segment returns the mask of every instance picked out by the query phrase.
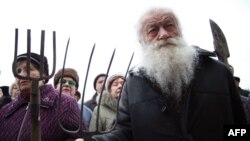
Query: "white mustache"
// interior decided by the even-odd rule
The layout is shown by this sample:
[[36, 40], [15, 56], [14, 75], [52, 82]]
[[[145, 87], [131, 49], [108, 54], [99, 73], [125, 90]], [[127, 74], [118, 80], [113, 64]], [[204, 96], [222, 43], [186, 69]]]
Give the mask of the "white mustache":
[[166, 47], [173, 46], [174, 47], [179, 45], [180, 43], [178, 39], [174, 38], [169, 38], [166, 40], [161, 40], [153, 44], [153, 46], [157, 48], [164, 47], [165, 46]]

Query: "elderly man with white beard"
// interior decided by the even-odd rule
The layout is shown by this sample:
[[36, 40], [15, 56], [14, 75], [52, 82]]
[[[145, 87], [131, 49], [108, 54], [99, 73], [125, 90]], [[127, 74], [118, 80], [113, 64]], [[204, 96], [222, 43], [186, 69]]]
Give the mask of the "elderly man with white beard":
[[212, 58], [215, 54], [211, 52], [195, 47], [187, 45], [183, 38], [179, 22], [174, 12], [169, 9], [159, 8], [155, 8], [148, 11], [139, 21], [138, 35], [141, 46], [142, 61], [131, 69], [123, 89], [119, 106], [118, 116], [116, 128], [111, 132], [106, 134], [94, 136], [92, 139], [98, 141], [194, 141], [223, 141], [223, 126], [227, 124], [246, 124], [246, 118], [239, 95], [235, 86], [233, 77], [229, 69], [223, 64]]

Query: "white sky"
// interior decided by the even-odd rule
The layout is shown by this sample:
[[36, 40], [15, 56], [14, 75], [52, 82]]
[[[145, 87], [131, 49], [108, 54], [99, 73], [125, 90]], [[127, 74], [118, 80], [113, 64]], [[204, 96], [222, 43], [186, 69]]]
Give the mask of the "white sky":
[[[66, 67], [72, 67], [76, 69], [80, 76], [80, 84], [79, 91], [82, 93], [86, 70], [90, 53], [94, 43], [96, 43], [96, 47], [92, 61], [85, 96], [85, 100], [90, 99], [94, 93], [93, 84], [93, 79], [97, 74], [106, 72], [109, 61], [114, 48], [116, 48], [116, 52], [110, 74], [115, 73], [125, 73], [132, 53], [135, 50], [139, 47], [136, 38], [136, 23], [141, 13], [147, 8], [154, 6], [170, 7], [178, 13], [181, 22], [184, 35], [189, 44], [201, 46], [199, 47], [212, 51], [214, 50], [211, 30], [209, 23], [209, 18], [215, 21], [221, 28], [225, 34], [230, 52], [229, 63], [235, 68], [235, 75], [241, 78], [240, 84], [242, 88], [250, 89], [250, 67], [249, 63], [250, 57], [250, 40], [249, 36], [250, 30], [250, 2], [246, 0], [171, 0], [88, 0], [30, 0], [0, 0], [0, 68], [1, 72], [0, 77], [0, 85], [10, 85], [14, 80], [11, 69], [11, 65], [14, 54], [14, 38], [15, 28], [19, 28], [19, 53], [24, 53], [26, 50], [26, 33], [27, 29], [31, 29], [32, 40], [32, 51], [39, 52], [41, 30], [46, 30], [46, 41], [45, 55], [49, 58], [50, 68], [52, 68], [52, 31], [56, 31], [57, 37], [57, 59], [56, 70], [61, 69], [63, 60], [64, 52], [69, 36], [70, 42]], [[136, 53], [133, 64], [136, 64]], [[52, 78], [48, 83], [54, 83]]]

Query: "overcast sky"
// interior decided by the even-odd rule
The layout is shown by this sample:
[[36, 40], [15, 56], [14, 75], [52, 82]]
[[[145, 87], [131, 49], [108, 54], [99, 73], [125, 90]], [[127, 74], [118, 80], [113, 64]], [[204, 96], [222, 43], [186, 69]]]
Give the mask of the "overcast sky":
[[[136, 38], [136, 25], [140, 15], [146, 9], [152, 6], [156, 6], [169, 7], [178, 13], [185, 39], [191, 45], [197, 45], [205, 49], [212, 51], [214, 50], [211, 30], [209, 23], [209, 17], [218, 24], [225, 34], [230, 52], [229, 63], [235, 68], [235, 75], [241, 78], [240, 84], [242, 88], [250, 89], [250, 67], [249, 63], [250, 57], [250, 17], [250, 2], [247, 0], [172, 0], [91, 0], [30, 0], [0, 0], [0, 68], [1, 72], [0, 77], [0, 85], [10, 85], [14, 80], [11, 69], [11, 65], [14, 54], [14, 38], [15, 28], [19, 28], [19, 53], [24, 53], [26, 50], [26, 35], [27, 29], [31, 29], [31, 33], [32, 51], [39, 53], [41, 29], [46, 31], [46, 41], [45, 55], [49, 58], [50, 68], [52, 68], [52, 32], [56, 30], [57, 40], [57, 59], [56, 70], [61, 69], [63, 60], [64, 52], [69, 36], [70, 42], [66, 66], [75, 68], [78, 72], [80, 76], [80, 86], [79, 91], [82, 92], [85, 79], [85, 75], [89, 57], [93, 44], [96, 43], [96, 48], [94, 53], [88, 78], [85, 100], [90, 99], [94, 93], [93, 84], [93, 79], [97, 74], [106, 72], [109, 61], [114, 48], [116, 48], [116, 52], [110, 74], [117, 73], [125, 73], [128, 63], [133, 52], [138, 49], [139, 45]], [[132, 65], [136, 64], [136, 54]], [[48, 82], [53, 84], [53, 79]]]

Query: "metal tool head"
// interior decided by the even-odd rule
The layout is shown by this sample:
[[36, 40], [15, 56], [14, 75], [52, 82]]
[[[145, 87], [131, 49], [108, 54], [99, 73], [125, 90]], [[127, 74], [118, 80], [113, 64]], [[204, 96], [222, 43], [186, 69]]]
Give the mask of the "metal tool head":
[[213, 38], [214, 49], [219, 61], [220, 61], [226, 64], [232, 73], [233, 75], [234, 71], [233, 66], [232, 66], [228, 63], [228, 59], [230, 56], [230, 54], [226, 39], [224, 34], [220, 27], [211, 19], [209, 19], [211, 29]]
[[218, 56], [219, 57], [224, 57], [222, 58], [218, 58], [221, 59], [230, 57], [230, 55], [226, 39], [224, 34], [221, 29], [213, 20], [209, 19], [211, 29], [213, 37], [214, 48], [216, 53]]
[[[99, 131], [99, 126], [100, 114], [100, 109], [101, 101], [103, 93], [104, 87], [103, 88], [100, 94], [99, 94], [100, 96], [98, 104], [96, 108], [97, 108], [96, 122], [96, 129], [95, 131], [85, 132], [83, 134], [84, 140], [91, 140], [92, 136], [97, 135], [104, 134], [109, 132], [113, 130], [114, 130], [115, 124], [116, 126], [117, 121], [114, 121], [114, 124], [111, 129], [110, 129], [106, 131]], [[85, 80], [85, 82], [82, 94], [83, 94], [83, 99], [84, 97], [85, 91], [88, 75], [89, 70], [94, 49], [95, 45], [94, 46], [90, 55], [89, 62], [87, 69]], [[108, 76], [114, 57], [116, 49], [114, 49], [110, 59], [109, 64], [107, 68], [107, 72], [105, 74]], [[133, 53], [130, 60], [128, 65], [127, 68], [125, 75], [125, 79], [126, 79], [130, 68], [131, 63], [133, 59], [134, 53]], [[82, 116], [83, 106], [84, 103], [82, 98], [81, 112], [81, 116]], [[118, 109], [119, 101], [120, 99], [120, 95], [118, 99], [118, 104], [116, 108]], [[107, 79], [107, 77], [105, 77], [104, 84], [105, 86]], [[116, 118], [118, 114], [117, 112], [116, 116]], [[121, 91], [120, 94], [121, 96]]]
[[[27, 76], [22, 76], [18, 74], [16, 70], [17, 66], [18, 55], [18, 29], [15, 29], [15, 43], [14, 58], [12, 66], [12, 71], [14, 75], [14, 76], [20, 79], [25, 79], [35, 81], [45, 80], [47, 81], [51, 78], [52, 78], [55, 72], [56, 62], [56, 34], [54, 30], [53, 35], [53, 61], [52, 70], [50, 74], [49, 75], [49, 71], [47, 76], [43, 75], [45, 70], [44, 69], [44, 51], [45, 45], [44, 47], [45, 37], [45, 32], [43, 29], [41, 32], [41, 38], [40, 55], [40, 77], [37, 78], [33, 77], [30, 76], [30, 71], [27, 71]], [[31, 31], [29, 28], [27, 31], [27, 57], [25, 57], [26, 61], [27, 70], [30, 70], [31, 56]]]
[[[45, 80], [45, 84], [53, 76], [55, 72], [56, 60], [56, 43], [55, 30], [53, 33], [53, 65], [51, 74], [49, 74], [48, 66], [47, 60], [44, 56], [44, 51], [45, 45], [44, 47], [45, 37], [45, 32], [43, 29], [41, 33], [41, 38], [40, 55], [33, 53], [31, 53], [31, 31], [29, 28], [27, 31], [27, 53], [22, 54], [17, 56], [18, 52], [18, 29], [15, 29], [15, 43], [14, 58], [12, 66], [12, 71], [15, 77], [32, 81], [32, 85], [30, 91], [31, 98], [30, 99], [30, 104], [28, 104], [27, 109], [29, 109], [30, 113], [31, 129], [31, 141], [41, 141], [40, 114], [40, 93], [39, 86], [38, 84], [40, 80]], [[18, 60], [26, 60], [26, 66], [27, 74], [24, 76], [20, 75], [17, 71], [18, 64]], [[35, 63], [39, 64], [39, 67], [40, 77], [32, 77], [30, 74], [30, 67], [31, 63]], [[17, 141], [19, 141], [22, 134], [23, 124], [26, 118], [27, 113], [26, 109], [26, 113], [23, 119], [23, 121], [20, 127], [17, 139]], [[46, 71], [45, 67], [47, 67]]]

